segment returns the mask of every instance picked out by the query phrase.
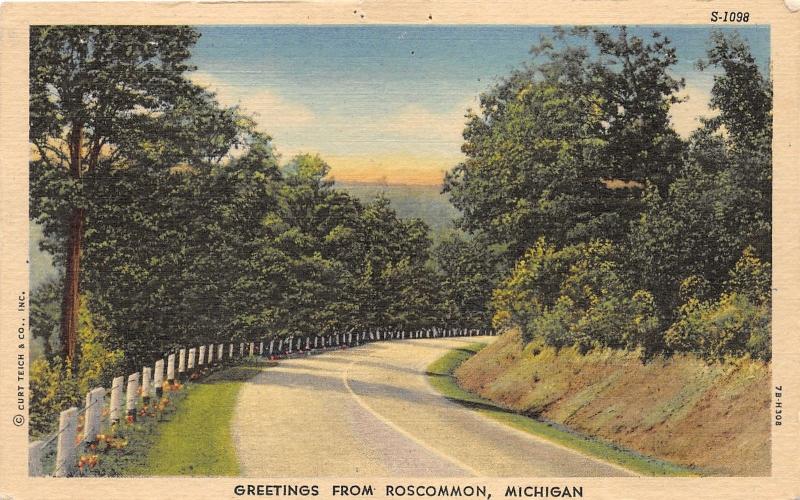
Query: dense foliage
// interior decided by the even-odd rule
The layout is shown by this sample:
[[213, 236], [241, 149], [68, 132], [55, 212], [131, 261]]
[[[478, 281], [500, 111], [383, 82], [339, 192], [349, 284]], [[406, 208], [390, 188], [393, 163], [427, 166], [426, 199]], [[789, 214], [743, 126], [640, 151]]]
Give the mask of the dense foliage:
[[[510, 266], [542, 235], [560, 245], [602, 237], [616, 241], [624, 239], [625, 228], [640, 210], [640, 190], [646, 180], [665, 187], [680, 163], [681, 142], [670, 126], [667, 110], [682, 82], [669, 77], [668, 68], [676, 62], [674, 51], [665, 38], [657, 33], [649, 44], [620, 28], [615, 36], [598, 29], [577, 29], [572, 32], [581, 44], [570, 46], [571, 35], [557, 30], [555, 40], [546, 39], [532, 49], [535, 61], [516, 71], [480, 97], [480, 113], [471, 115], [464, 133], [466, 160], [447, 174], [444, 188], [461, 212], [460, 227], [471, 233], [480, 233], [500, 247]], [[598, 54], [591, 56], [586, 39], [593, 41]]]
[[466, 160], [447, 174], [445, 190], [462, 214], [458, 224], [504, 265], [490, 277], [497, 285], [491, 304], [496, 326], [519, 326], [527, 339], [538, 337], [555, 346], [576, 345], [584, 349], [600, 346], [641, 350], [645, 359], [657, 354], [688, 350], [709, 359], [746, 355], [770, 359], [771, 162], [771, 84], [760, 72], [745, 42], [736, 35], [714, 33], [702, 68], [715, 71], [708, 119], [685, 141], [673, 131], [668, 112], [683, 84], [670, 76], [670, 67], [678, 61], [668, 39], [656, 32], [648, 42], [621, 27], [610, 31], [588, 28], [559, 31], [533, 48], [534, 59], [481, 96], [480, 111], [472, 115], [464, 133]]
[[512, 275], [496, 290], [493, 302], [496, 311], [495, 322], [520, 325], [529, 340], [535, 335], [545, 340], [548, 344], [560, 347], [576, 345], [585, 350], [600, 346], [619, 348], [629, 348], [648, 344], [658, 327], [652, 295], [644, 290], [631, 290], [618, 263], [612, 260], [613, 245], [607, 241], [596, 240], [558, 249], [541, 238], [518, 262]]

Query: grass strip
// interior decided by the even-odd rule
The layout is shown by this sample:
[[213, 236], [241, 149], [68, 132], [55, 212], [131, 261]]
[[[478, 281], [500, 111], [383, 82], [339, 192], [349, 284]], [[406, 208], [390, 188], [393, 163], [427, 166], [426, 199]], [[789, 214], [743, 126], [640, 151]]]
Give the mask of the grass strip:
[[187, 386], [186, 396], [169, 420], [160, 424], [151, 436], [143, 459], [126, 468], [124, 476], [236, 476], [240, 472], [230, 428], [237, 396], [242, 385], [268, 364], [253, 362], [248, 364], [233, 366], [211, 374], [207, 378]]
[[457, 367], [484, 347], [485, 343], [474, 343], [451, 351], [428, 366], [427, 373], [431, 385], [448, 399], [471, 408], [486, 416], [517, 429], [619, 466], [640, 474], [650, 476], [694, 476], [701, 475], [699, 471], [642, 455], [596, 438], [581, 435], [559, 424], [538, 420], [502, 407], [491, 401], [461, 388], [457, 383], [453, 374]]

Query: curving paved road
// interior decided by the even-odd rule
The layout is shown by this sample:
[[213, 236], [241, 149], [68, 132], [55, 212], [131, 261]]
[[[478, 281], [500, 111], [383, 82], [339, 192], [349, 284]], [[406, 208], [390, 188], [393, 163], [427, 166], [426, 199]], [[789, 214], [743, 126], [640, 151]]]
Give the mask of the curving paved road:
[[482, 338], [450, 338], [385, 342], [303, 358], [281, 361], [277, 367], [265, 369], [241, 389], [235, 412], [232, 430], [243, 475], [257, 477], [427, 477], [488, 476], [523, 477], [548, 476], [623, 476], [632, 474], [625, 470], [566, 449], [505, 426], [444, 398], [430, 387], [424, 374], [427, 366], [450, 349], [477, 341]]

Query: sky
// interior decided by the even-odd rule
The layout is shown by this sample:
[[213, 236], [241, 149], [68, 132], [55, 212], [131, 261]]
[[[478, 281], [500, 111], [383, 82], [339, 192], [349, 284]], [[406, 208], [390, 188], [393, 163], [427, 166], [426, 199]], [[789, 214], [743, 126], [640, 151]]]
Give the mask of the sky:
[[[444, 173], [464, 158], [460, 151], [465, 110], [476, 107], [478, 95], [521, 63], [532, 60], [529, 51], [542, 34], [552, 33], [550, 26], [341, 26], [200, 26], [201, 37], [193, 51], [192, 62], [197, 68], [190, 78], [216, 92], [222, 104], [239, 105], [254, 116], [260, 129], [270, 134], [284, 162], [299, 153], [318, 153], [332, 166], [331, 177], [340, 182], [377, 182], [381, 183], [439, 185]], [[675, 106], [671, 115], [677, 132], [685, 136], [697, 126], [697, 116], [709, 114], [707, 106], [714, 74], [696, 70], [693, 64], [704, 55], [712, 28], [704, 26], [650, 26], [630, 28], [640, 37], [656, 30], [672, 39], [680, 62], [672, 69], [675, 76], [685, 78], [687, 102]], [[751, 26], [737, 29], [749, 44], [763, 72], [769, 72], [769, 27]]]

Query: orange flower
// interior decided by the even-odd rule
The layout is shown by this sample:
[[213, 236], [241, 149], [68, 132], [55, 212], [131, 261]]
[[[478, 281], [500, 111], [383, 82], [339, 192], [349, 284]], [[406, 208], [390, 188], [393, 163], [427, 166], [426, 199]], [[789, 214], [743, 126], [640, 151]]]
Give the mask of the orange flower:
[[97, 465], [98, 461], [98, 456], [95, 454], [91, 454], [89, 455], [82, 455], [79, 459], [78, 466], [82, 473], [85, 466], [92, 468]]

